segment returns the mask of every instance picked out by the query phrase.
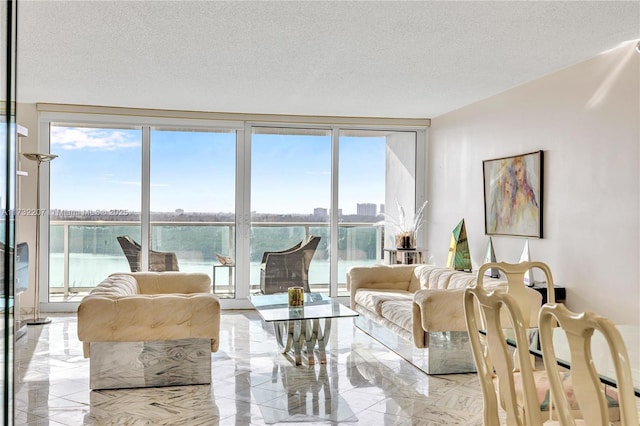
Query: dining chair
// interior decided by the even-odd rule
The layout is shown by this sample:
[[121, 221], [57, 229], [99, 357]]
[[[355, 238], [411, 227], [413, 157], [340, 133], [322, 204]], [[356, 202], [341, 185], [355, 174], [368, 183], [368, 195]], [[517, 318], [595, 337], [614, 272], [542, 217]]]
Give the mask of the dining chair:
[[528, 348], [529, 344], [526, 322], [517, 300], [510, 294], [498, 289], [487, 290], [479, 284], [464, 290], [464, 310], [468, 333], [482, 391], [484, 408], [483, 415], [484, 425], [488, 426], [499, 425], [499, 401], [506, 414], [506, 425], [542, 425], [542, 417], [536, 387], [533, 367], [530, 361], [528, 350], [515, 351], [516, 363], [507, 343], [504, 329], [512, 326], [517, 346]]
[[286, 292], [289, 287], [296, 286], [303, 287], [305, 292], [310, 292], [308, 280], [309, 267], [318, 245], [321, 237], [310, 235], [289, 249], [278, 251], [267, 251], [263, 253], [260, 269], [260, 286], [262, 294], [271, 294], [281, 292]]
[[[584, 423], [588, 425], [607, 425], [616, 420], [622, 426], [639, 424], [628, 353], [619, 331], [610, 320], [592, 312], [575, 313], [566, 308], [564, 304], [547, 304], [542, 307], [539, 317], [539, 331], [544, 363], [548, 376], [550, 386], [561, 425], [565, 426], [576, 424], [573, 414], [578, 406]], [[615, 371], [617, 390], [602, 384], [594, 365], [591, 349], [591, 340], [595, 330], [602, 333], [609, 347]], [[553, 337], [556, 322], [564, 332], [570, 349], [570, 372], [561, 377], [556, 360]], [[567, 396], [564, 387], [570, 380], [573, 390], [571, 401]]]
[[[478, 286], [483, 287], [484, 284], [485, 272], [489, 270], [494, 271], [502, 271], [507, 281], [505, 291], [514, 298], [524, 316], [525, 324], [525, 328], [536, 328], [538, 324], [538, 315], [543, 299], [541, 294], [525, 285], [525, 275], [531, 269], [538, 269], [543, 272], [547, 283], [547, 297], [551, 297], [551, 301], [555, 302], [554, 282], [550, 268], [545, 263], [536, 261], [530, 261], [526, 262], [515, 263], [497, 262], [489, 262], [482, 265], [478, 271], [477, 282]], [[531, 335], [530, 344], [537, 348], [537, 336], [535, 332]], [[535, 366], [535, 359], [533, 355], [529, 355], [529, 359], [532, 365]], [[519, 359], [514, 352], [514, 360], [518, 369]], [[503, 315], [503, 323], [508, 324], [509, 318]]]
[[[556, 418], [555, 407], [551, 399], [547, 373], [544, 368], [537, 368], [534, 356], [529, 354], [529, 349], [538, 349], [538, 322], [542, 299], [541, 294], [524, 284], [524, 275], [530, 268], [537, 268], [543, 271], [547, 282], [549, 300], [555, 303], [553, 277], [549, 267], [541, 262], [524, 262], [516, 264], [501, 262], [490, 262], [481, 266], [478, 272], [477, 285], [465, 291], [465, 316], [473, 354], [482, 387], [485, 410], [485, 425], [496, 425], [494, 410], [498, 413], [497, 402], [507, 412], [508, 424], [538, 425], [542, 418], [549, 422]], [[500, 288], [490, 291], [484, 288], [484, 273], [491, 268], [495, 268], [503, 272], [507, 278], [506, 288]], [[515, 337], [516, 348], [508, 349], [505, 332], [507, 331]], [[565, 392], [570, 395], [573, 391], [570, 383], [565, 383]], [[577, 408], [572, 411], [576, 418], [582, 418], [581, 411]], [[612, 406], [612, 418], [616, 418], [616, 409]], [[478, 331], [484, 329], [484, 334]], [[473, 303], [469, 300], [478, 300]]]
[[542, 297], [538, 298], [533, 295], [536, 291], [528, 287], [524, 282], [525, 274], [531, 269], [540, 269], [544, 274], [547, 285], [547, 299], [548, 303], [555, 303], [554, 280], [550, 268], [545, 263], [537, 261], [531, 261], [527, 262], [514, 263], [498, 262], [489, 262], [482, 265], [478, 272], [477, 285], [483, 288], [486, 271], [495, 269], [504, 273], [507, 280], [507, 285], [506, 292], [514, 298], [523, 314], [530, 313], [524, 317], [526, 327], [537, 327], [539, 310], [542, 304]]
[[[163, 252], [151, 250], [149, 252], [149, 271], [155, 272], [172, 271], [179, 271], [177, 256], [174, 252]], [[137, 272], [141, 270], [141, 253], [142, 249], [141, 245], [128, 235], [118, 236], [117, 239], [129, 263], [131, 272]]]

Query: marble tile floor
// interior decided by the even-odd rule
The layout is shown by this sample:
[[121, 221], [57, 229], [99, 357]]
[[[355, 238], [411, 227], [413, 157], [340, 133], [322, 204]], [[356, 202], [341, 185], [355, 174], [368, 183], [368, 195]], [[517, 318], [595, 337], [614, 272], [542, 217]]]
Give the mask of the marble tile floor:
[[430, 376], [423, 373], [353, 326], [351, 318], [334, 320], [327, 364], [295, 366], [287, 356], [278, 353], [271, 324], [264, 324], [254, 310], [229, 310], [222, 313], [220, 350], [212, 355], [212, 385], [203, 385], [93, 391], [89, 389], [89, 360], [82, 357], [82, 346], [76, 335], [76, 315], [52, 314], [52, 324], [28, 327], [28, 334], [17, 342], [15, 357], [15, 425], [180, 425], [263, 425], [267, 424], [306, 425], [482, 425], [482, 398], [476, 374]]

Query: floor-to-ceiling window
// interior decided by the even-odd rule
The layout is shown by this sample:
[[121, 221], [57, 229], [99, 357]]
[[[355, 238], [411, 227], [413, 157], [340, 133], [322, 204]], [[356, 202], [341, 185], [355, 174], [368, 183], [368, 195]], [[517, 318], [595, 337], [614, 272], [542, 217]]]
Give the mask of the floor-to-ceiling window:
[[140, 128], [87, 126], [57, 123], [50, 125], [50, 151], [58, 156], [50, 165], [50, 202], [49, 217], [50, 221], [49, 243], [49, 300], [68, 300], [74, 296], [80, 297], [112, 272], [128, 271], [130, 267], [117, 240], [117, 236], [128, 236], [139, 243], [141, 236], [140, 216], [141, 206], [141, 158], [142, 132]]
[[339, 132], [338, 171], [338, 242], [337, 271], [338, 295], [348, 295], [346, 287], [346, 271], [350, 266], [377, 263], [384, 258], [383, 247], [394, 247], [389, 235], [385, 236], [385, 213], [392, 215], [396, 205], [396, 200], [401, 200], [406, 212], [411, 212], [415, 207], [416, 163], [417, 132], [411, 131], [355, 130], [343, 129]]
[[122, 117], [46, 112], [40, 114], [41, 135], [59, 157], [50, 164], [50, 186], [49, 291], [44, 291], [43, 302], [76, 302], [110, 273], [134, 268], [116, 237], [127, 235], [139, 245], [141, 252], [135, 263], [142, 270], [153, 269], [153, 252], [168, 253], [175, 259], [175, 269], [208, 273], [212, 279], [213, 289], [229, 307], [234, 307], [250, 293], [260, 291], [261, 263], [264, 252], [283, 250], [312, 235], [321, 237], [309, 266], [308, 279], [311, 290], [341, 296], [347, 295], [345, 284], [346, 270], [350, 265], [383, 262], [385, 245], [393, 244], [385, 237], [384, 210], [399, 201], [408, 212], [415, 208], [417, 187], [425, 185], [416, 173], [422, 160], [417, 152], [425, 133], [422, 128], [382, 128], [375, 126], [352, 128], [341, 125], [315, 125], [311, 123], [265, 123], [128, 116]]
[[[252, 289], [258, 289], [262, 277], [261, 261], [264, 252], [285, 250], [304, 240], [309, 235], [321, 237], [309, 265], [307, 281], [311, 290], [329, 292], [330, 274], [329, 249], [330, 245], [329, 216], [331, 201], [331, 132], [327, 130], [310, 129], [306, 128], [253, 127], [251, 141], [251, 268], [250, 281]], [[301, 269], [305, 266], [299, 263], [300, 274], [307, 272]]]
[[[235, 297], [235, 215], [236, 149], [237, 133], [233, 130], [208, 131], [187, 129], [153, 128], [150, 135], [150, 203], [151, 249], [156, 251], [177, 253], [179, 271], [203, 272], [211, 275], [214, 292], [221, 297]], [[230, 263], [221, 264], [217, 256], [230, 259]]]

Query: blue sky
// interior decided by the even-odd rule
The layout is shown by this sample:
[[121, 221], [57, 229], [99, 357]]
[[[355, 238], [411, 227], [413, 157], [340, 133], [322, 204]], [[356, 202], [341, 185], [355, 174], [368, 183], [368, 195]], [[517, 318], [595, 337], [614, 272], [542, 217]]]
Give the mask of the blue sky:
[[[51, 208], [68, 210], [117, 209], [140, 211], [141, 131], [133, 129], [107, 129], [63, 127], [52, 127], [51, 152], [60, 156], [51, 163]], [[182, 209], [189, 212], [232, 212], [235, 207], [235, 132], [225, 133], [151, 130], [151, 211], [171, 211]], [[252, 210], [261, 213], [292, 213], [311, 214], [316, 207], [329, 208], [331, 177], [330, 136], [254, 134], [252, 142]], [[384, 203], [385, 142], [383, 137], [341, 137], [340, 142], [340, 185], [339, 202], [344, 214], [355, 214], [357, 203]]]

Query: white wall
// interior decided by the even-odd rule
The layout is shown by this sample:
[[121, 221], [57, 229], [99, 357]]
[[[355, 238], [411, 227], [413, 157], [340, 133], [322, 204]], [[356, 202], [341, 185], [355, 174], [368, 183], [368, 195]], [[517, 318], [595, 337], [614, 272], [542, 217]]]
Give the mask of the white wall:
[[[19, 149], [17, 166], [19, 170], [26, 171], [28, 176], [19, 177], [18, 185], [17, 204], [17, 209], [36, 209], [36, 178], [37, 166], [35, 162], [24, 159], [21, 154], [27, 152], [48, 152], [48, 148], [43, 148], [39, 146], [38, 118], [35, 104], [19, 103], [17, 109], [17, 123], [28, 129], [28, 137], [22, 138]], [[27, 290], [20, 294], [19, 306], [21, 307], [21, 314], [25, 315], [32, 312], [33, 308], [35, 273], [35, 237], [36, 217], [21, 215], [16, 218], [16, 242], [28, 242], [30, 262], [29, 269], [29, 285]], [[46, 171], [46, 165], [42, 165], [41, 170], [41, 182], [43, 178]], [[41, 209], [46, 207], [42, 204]]]
[[[385, 166], [386, 173], [385, 184], [385, 212], [387, 219], [394, 218], [398, 225], [402, 225], [398, 205], [405, 210], [407, 219], [404, 223], [411, 224], [412, 222], [415, 200], [416, 166], [416, 154], [414, 134], [410, 132], [395, 132], [387, 135], [387, 139]], [[398, 233], [398, 226], [387, 226], [385, 228], [385, 247], [395, 247], [395, 237]]]
[[[445, 265], [452, 230], [461, 218], [465, 219], [472, 258], [476, 269], [483, 261], [488, 238], [484, 233], [482, 160], [540, 150], [544, 150], [544, 239], [530, 239], [531, 258], [550, 265], [556, 284], [567, 287], [567, 305], [572, 310], [593, 310], [619, 323], [640, 323], [640, 218], [639, 209], [640, 187], [640, 55], [635, 51], [633, 42], [587, 61], [450, 113], [432, 119], [428, 157], [428, 248], [437, 265]], [[525, 240], [513, 237], [492, 237], [498, 261], [518, 262]]]

